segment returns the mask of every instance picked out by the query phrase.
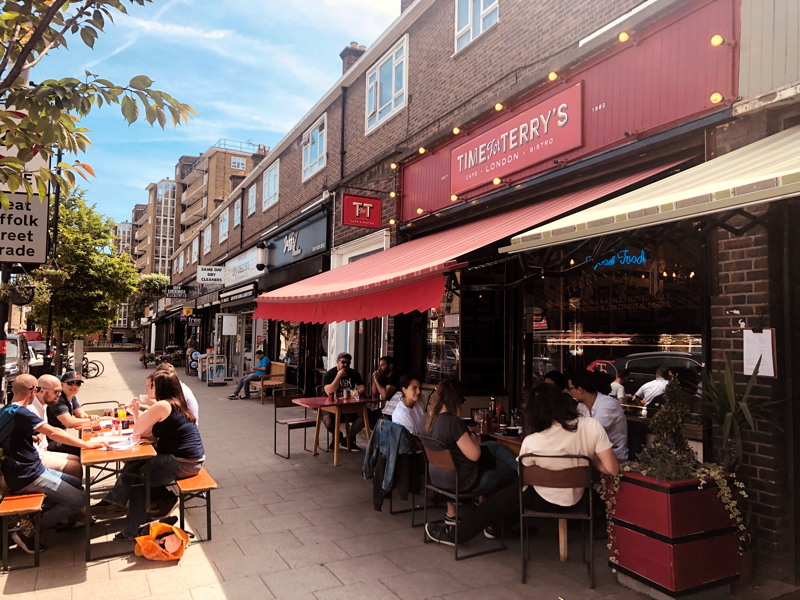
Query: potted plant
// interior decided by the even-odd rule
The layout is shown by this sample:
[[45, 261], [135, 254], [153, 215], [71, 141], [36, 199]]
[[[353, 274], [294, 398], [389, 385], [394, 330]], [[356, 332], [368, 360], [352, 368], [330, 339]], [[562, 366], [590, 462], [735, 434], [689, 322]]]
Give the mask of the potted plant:
[[67, 274], [64, 267], [50, 266], [43, 265], [33, 270], [31, 274], [34, 278], [45, 282], [53, 289], [58, 289], [63, 286], [67, 278]]
[[633, 462], [622, 464], [622, 474], [604, 480], [600, 488], [608, 514], [609, 560], [612, 568], [651, 589], [674, 597], [733, 581], [739, 573], [738, 553], [744, 526], [738, 503], [742, 486], [721, 465], [699, 461], [682, 433], [682, 426], [688, 414], [686, 394], [674, 376], [667, 386], [661, 409], [650, 422], [654, 439]]

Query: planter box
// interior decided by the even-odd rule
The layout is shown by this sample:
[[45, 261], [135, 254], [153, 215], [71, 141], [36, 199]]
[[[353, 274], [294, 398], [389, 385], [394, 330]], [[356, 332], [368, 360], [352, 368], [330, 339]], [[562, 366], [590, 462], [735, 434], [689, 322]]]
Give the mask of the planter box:
[[731, 581], [738, 575], [738, 544], [735, 527], [729, 513], [717, 496], [717, 487], [711, 481], [701, 490], [697, 489], [699, 479], [665, 482], [637, 474], [626, 473], [621, 480], [612, 527], [612, 534], [618, 554], [609, 556], [619, 562], [610, 562], [612, 567], [673, 597], [684, 595]]

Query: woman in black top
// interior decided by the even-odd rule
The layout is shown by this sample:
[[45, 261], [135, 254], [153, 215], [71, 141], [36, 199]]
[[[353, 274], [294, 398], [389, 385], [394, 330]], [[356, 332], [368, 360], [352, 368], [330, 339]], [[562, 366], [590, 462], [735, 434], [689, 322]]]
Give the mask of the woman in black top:
[[141, 413], [137, 398], [130, 405], [135, 419], [134, 436], [155, 438], [157, 456], [151, 459], [129, 463], [111, 491], [96, 507], [106, 509], [115, 507], [122, 508], [129, 504], [124, 529], [117, 539], [133, 539], [141, 525], [147, 521], [144, 486], [135, 484], [141, 482], [141, 476], [149, 472], [151, 487], [164, 486], [177, 480], [190, 477], [198, 473], [204, 461], [204, 450], [194, 415], [189, 410], [182, 392], [179, 379], [174, 372], [156, 371], [152, 376], [156, 402], [146, 411]]
[[[488, 494], [496, 491], [514, 482], [517, 470], [516, 459], [513, 454], [504, 447], [492, 441], [481, 443], [478, 435], [470, 433], [459, 414], [463, 398], [460, 383], [453, 378], [440, 383], [431, 397], [426, 425], [427, 435], [444, 443], [451, 452], [458, 475], [461, 491], [484, 491]], [[455, 489], [455, 478], [452, 471], [442, 470], [431, 465], [430, 469], [431, 479], [434, 484], [447, 489]], [[448, 503], [447, 517], [455, 517], [455, 507]]]

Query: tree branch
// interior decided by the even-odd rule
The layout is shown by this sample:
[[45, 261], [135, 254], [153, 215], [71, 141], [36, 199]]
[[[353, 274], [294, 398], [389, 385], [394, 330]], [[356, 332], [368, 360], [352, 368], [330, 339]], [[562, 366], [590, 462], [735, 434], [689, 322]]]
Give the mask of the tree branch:
[[[33, 52], [36, 44], [43, 36], [44, 32], [48, 28], [54, 17], [68, 0], [55, 0], [40, 20], [30, 38], [20, 52], [19, 56], [5, 78], [0, 84], [0, 94], [10, 89], [25, 67], [27, 61], [27, 57]], [[89, 2], [92, 0], [85, 0]]]
[[29, 69], [33, 67], [54, 47], [58, 44], [60, 39], [64, 39], [66, 32], [84, 16], [95, 4], [95, 0], [85, 0], [84, 6], [78, 9], [75, 15], [66, 21], [63, 27], [51, 41], [45, 45], [43, 49], [35, 59], [25, 65], [25, 68]]
[[1, 62], [0, 60], [0, 75], [4, 72], [10, 58], [12, 46], [16, 46], [19, 41], [19, 34], [21, 29], [19, 25], [16, 25], [12, 34], [9, 39], [3, 57]]

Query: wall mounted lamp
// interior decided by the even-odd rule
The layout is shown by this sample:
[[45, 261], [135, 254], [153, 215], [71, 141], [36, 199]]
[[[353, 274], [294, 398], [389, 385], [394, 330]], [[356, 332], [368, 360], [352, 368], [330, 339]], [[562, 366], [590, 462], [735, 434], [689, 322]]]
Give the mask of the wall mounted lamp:
[[262, 240], [256, 244], [257, 252], [257, 260], [256, 269], [259, 271], [264, 271], [266, 267], [266, 245]]

